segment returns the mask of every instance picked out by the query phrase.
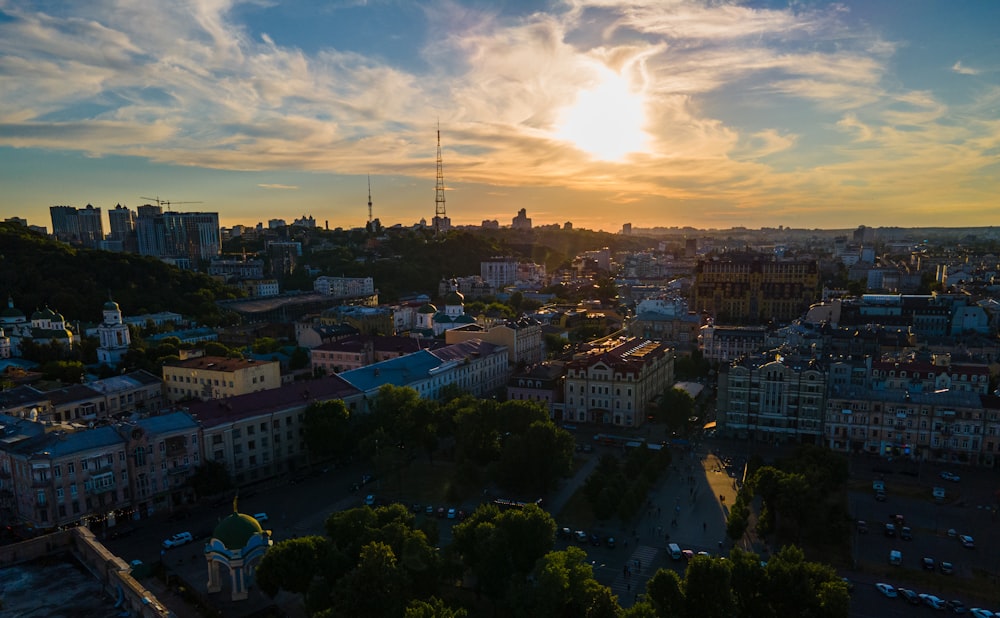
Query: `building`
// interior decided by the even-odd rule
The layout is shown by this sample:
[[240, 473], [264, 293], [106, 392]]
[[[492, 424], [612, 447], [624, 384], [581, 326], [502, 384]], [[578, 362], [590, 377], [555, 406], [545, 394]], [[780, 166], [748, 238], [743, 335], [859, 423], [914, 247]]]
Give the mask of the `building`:
[[[958, 391], [909, 392], [897, 390], [877, 390], [861, 387], [847, 387], [833, 391], [826, 402], [824, 438], [828, 447], [841, 452], [878, 454], [884, 456], [954, 463], [994, 463], [998, 447], [996, 410], [987, 410], [983, 404], [983, 397], [977, 393]], [[991, 411], [994, 420], [989, 420]]]
[[12, 509], [14, 520], [29, 527], [42, 530], [78, 523], [85, 523], [95, 530], [114, 526], [120, 521], [147, 516], [162, 508], [167, 508], [185, 501], [187, 479], [200, 460], [198, 429], [192, 418], [182, 412], [129, 423], [122, 423], [78, 431], [58, 430], [46, 433], [40, 423], [0, 416], [5, 438], [0, 443], [0, 480], [4, 481], [2, 496], [9, 484], [13, 496]]
[[758, 353], [766, 346], [767, 336], [767, 327], [728, 327], [709, 324], [701, 327], [698, 336], [698, 347], [706, 360], [712, 363], [729, 363], [744, 356]]
[[436, 400], [442, 387], [455, 386], [476, 396], [495, 392], [506, 384], [508, 372], [508, 352], [506, 348], [477, 340], [472, 340], [431, 351], [423, 350], [339, 374], [345, 380], [364, 394], [366, 398], [375, 397], [382, 386], [388, 384], [399, 387], [411, 387], [423, 398]]
[[550, 413], [550, 417], [557, 418], [557, 409], [561, 419], [563, 398], [565, 390], [564, 379], [565, 367], [563, 363], [538, 363], [512, 375], [507, 384], [506, 397], [508, 401], [532, 401], [543, 405]]
[[128, 326], [123, 322], [120, 307], [110, 298], [103, 308], [103, 323], [97, 328], [100, 341], [97, 351], [98, 362], [112, 366], [119, 366], [130, 346], [131, 338]]
[[218, 213], [162, 211], [160, 206], [143, 205], [139, 207], [136, 222], [137, 243], [140, 254], [161, 258], [168, 258], [184, 260], [194, 264], [201, 260], [211, 260], [221, 254], [221, 236], [219, 224]]
[[564, 421], [610, 425], [618, 427], [633, 428], [642, 426], [646, 420], [648, 406], [674, 382], [674, 352], [667, 345], [643, 339], [633, 338], [624, 341], [616, 340], [576, 356], [566, 364]]
[[261, 361], [249, 359], [206, 356], [185, 360], [169, 361], [162, 367], [167, 399], [171, 402], [193, 399], [210, 400], [227, 398], [254, 392], [277, 388], [281, 385], [280, 367], [277, 361]]
[[29, 385], [19, 386], [0, 392], [0, 414], [51, 423], [93, 424], [110, 419], [120, 419], [133, 414], [157, 414], [163, 407], [163, 384], [160, 379], [145, 371], [139, 370], [125, 375], [113, 377], [85, 384], [73, 384], [60, 388], [44, 391]]
[[526, 214], [526, 209], [522, 208], [512, 220], [512, 229], [517, 230], [529, 231], [532, 227], [532, 220]]
[[775, 444], [801, 443], [820, 444], [823, 439], [823, 423], [825, 410], [826, 374], [820, 365], [810, 360], [787, 359], [780, 354], [769, 354], [742, 358], [720, 370], [717, 404], [717, 429], [724, 436]]
[[309, 458], [303, 434], [305, 410], [311, 403], [342, 400], [351, 412], [358, 412], [363, 406], [360, 392], [339, 376], [328, 376], [319, 379], [285, 385], [275, 389], [230, 397], [223, 401], [190, 401], [183, 406], [197, 421], [202, 430], [205, 460], [223, 463], [238, 486], [281, 475], [292, 475], [309, 464]]
[[264, 261], [259, 259], [236, 259], [216, 258], [211, 261], [209, 265], [208, 274], [222, 278], [226, 282], [234, 281], [253, 280], [263, 279], [265, 274], [264, 267]]
[[533, 318], [523, 316], [515, 320], [507, 320], [488, 328], [475, 324], [468, 324], [445, 331], [445, 342], [451, 344], [476, 339], [507, 347], [509, 354], [509, 361], [514, 365], [529, 366], [539, 363], [545, 358], [541, 323]]
[[814, 260], [786, 260], [761, 254], [745, 253], [730, 253], [708, 260], [699, 260], [695, 270], [695, 282], [692, 289], [692, 309], [696, 312], [705, 312], [721, 324], [764, 324], [770, 321], [788, 322], [802, 315], [817, 298], [819, 279], [818, 263]]
[[518, 266], [517, 258], [509, 257], [494, 257], [487, 261], [481, 262], [481, 278], [496, 290], [501, 290], [506, 286], [517, 282]]
[[101, 209], [89, 204], [83, 210], [70, 206], [50, 206], [50, 211], [53, 227], [53, 235], [60, 241], [95, 249], [104, 237]]
[[634, 318], [628, 322], [629, 333], [633, 336], [653, 340], [664, 341], [680, 352], [686, 352], [698, 346], [701, 326], [701, 317], [697, 314], [689, 311], [687, 303], [681, 298], [668, 299], [658, 298], [656, 299], [644, 299], [637, 304]]
[[870, 362], [870, 387], [876, 390], [892, 390], [913, 392], [956, 391], [973, 392], [982, 395], [990, 394], [989, 388], [990, 370], [986, 364], [960, 363], [952, 363], [949, 354], [936, 354], [930, 361], [910, 360], [902, 361], [882, 360]]
[[374, 296], [376, 292], [372, 277], [356, 278], [321, 276], [315, 279], [313, 283], [315, 292], [337, 298], [364, 298]]
[[411, 337], [355, 335], [314, 347], [310, 351], [312, 369], [327, 375], [353, 370], [379, 362], [417, 352], [427, 347], [420, 340]]
[[270, 297], [278, 296], [280, 292], [279, 282], [275, 279], [255, 279], [251, 280], [243, 280], [238, 283], [238, 287], [250, 298]]

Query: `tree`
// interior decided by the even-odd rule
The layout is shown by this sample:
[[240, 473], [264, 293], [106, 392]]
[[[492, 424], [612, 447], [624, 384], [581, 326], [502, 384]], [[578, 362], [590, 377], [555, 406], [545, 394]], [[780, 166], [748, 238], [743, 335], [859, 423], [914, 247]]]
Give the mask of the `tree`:
[[694, 410], [694, 399], [686, 392], [677, 388], [668, 388], [661, 394], [655, 412], [656, 420], [667, 424], [671, 429], [676, 431], [684, 429]]
[[232, 480], [225, 465], [215, 460], [207, 460], [201, 465], [196, 467], [193, 473], [187, 482], [198, 497], [208, 496], [220, 493], [232, 487]]
[[511, 436], [504, 440], [500, 460], [496, 469], [497, 481], [506, 488], [519, 493], [546, 493], [557, 480], [567, 474], [571, 468], [574, 449], [574, 439], [566, 430], [556, 427], [550, 420], [532, 422], [524, 434]]
[[296, 347], [292, 353], [289, 362], [289, 368], [293, 370], [298, 370], [307, 367], [310, 363], [310, 355], [308, 350], [303, 347]]
[[668, 569], [658, 569], [656, 573], [650, 578], [646, 585], [646, 595], [656, 612], [656, 616], [683, 618], [685, 609], [685, 599], [682, 581], [676, 571]]
[[316, 401], [310, 404], [305, 410], [303, 422], [303, 429], [305, 441], [310, 453], [316, 457], [325, 458], [331, 457], [340, 458], [348, 456], [353, 449], [353, 436], [350, 413], [342, 400], [330, 400], [324, 402]]
[[732, 591], [731, 573], [727, 561], [701, 556], [696, 556], [689, 562], [684, 579], [685, 615], [709, 618], [729, 618], [735, 614], [736, 606]]
[[321, 565], [326, 557], [333, 549], [329, 540], [320, 536], [306, 536], [276, 543], [265, 553], [255, 572], [255, 579], [261, 590], [271, 597], [275, 596], [280, 589], [295, 593], [304, 594], [308, 591], [314, 576], [322, 572]]
[[334, 614], [362, 618], [377, 618], [402, 615], [408, 599], [409, 590], [406, 573], [399, 567], [396, 555], [388, 544], [374, 542], [362, 547], [357, 567], [338, 581], [334, 587], [332, 610]]
[[404, 618], [464, 618], [468, 615], [464, 608], [452, 608], [448, 606], [440, 598], [432, 597], [426, 601], [420, 600], [411, 600], [405, 611]]

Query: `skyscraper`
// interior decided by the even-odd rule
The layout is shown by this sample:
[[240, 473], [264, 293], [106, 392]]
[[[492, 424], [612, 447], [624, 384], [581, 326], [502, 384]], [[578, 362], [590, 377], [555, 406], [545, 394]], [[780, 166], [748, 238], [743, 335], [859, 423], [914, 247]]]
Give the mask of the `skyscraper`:
[[218, 217], [218, 213], [180, 212], [169, 211], [164, 213], [159, 206], [146, 205], [139, 207], [136, 222], [138, 249], [140, 254], [163, 258], [185, 258], [194, 263], [200, 260], [208, 260], [221, 254], [221, 237]]
[[53, 225], [53, 234], [58, 240], [95, 249], [103, 238], [103, 227], [101, 209], [88, 204], [85, 209], [78, 209], [71, 206], [60, 205], [49, 207]]

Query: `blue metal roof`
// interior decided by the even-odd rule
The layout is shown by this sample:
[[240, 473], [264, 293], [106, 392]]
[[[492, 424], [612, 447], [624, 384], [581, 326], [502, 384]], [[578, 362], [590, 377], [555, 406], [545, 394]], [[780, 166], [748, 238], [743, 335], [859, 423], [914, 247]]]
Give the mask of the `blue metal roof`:
[[363, 392], [375, 391], [385, 384], [390, 384], [396, 386], [406, 386], [427, 378], [431, 370], [443, 364], [442, 360], [426, 350], [422, 350], [417, 352], [337, 374], [343, 379]]

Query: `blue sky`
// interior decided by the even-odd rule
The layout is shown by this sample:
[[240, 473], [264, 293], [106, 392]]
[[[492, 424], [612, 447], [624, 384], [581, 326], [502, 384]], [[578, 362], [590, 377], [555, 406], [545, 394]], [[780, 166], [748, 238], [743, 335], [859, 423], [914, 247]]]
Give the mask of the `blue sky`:
[[440, 123], [448, 213], [455, 224], [508, 223], [521, 207], [538, 224], [571, 221], [578, 227], [616, 231], [627, 221], [635, 226], [758, 227], [950, 226], [995, 225], [1000, 208], [1000, 2], [949, 0], [727, 2], [718, 0], [414, 1], [131, 0], [72, 2], [0, 0], [0, 213], [50, 227], [49, 205], [138, 206], [147, 195], [185, 204], [174, 208], [218, 212], [224, 225], [310, 215], [332, 227], [360, 227], [366, 220], [370, 175], [375, 215], [387, 224], [414, 222], [434, 216], [436, 126]]

